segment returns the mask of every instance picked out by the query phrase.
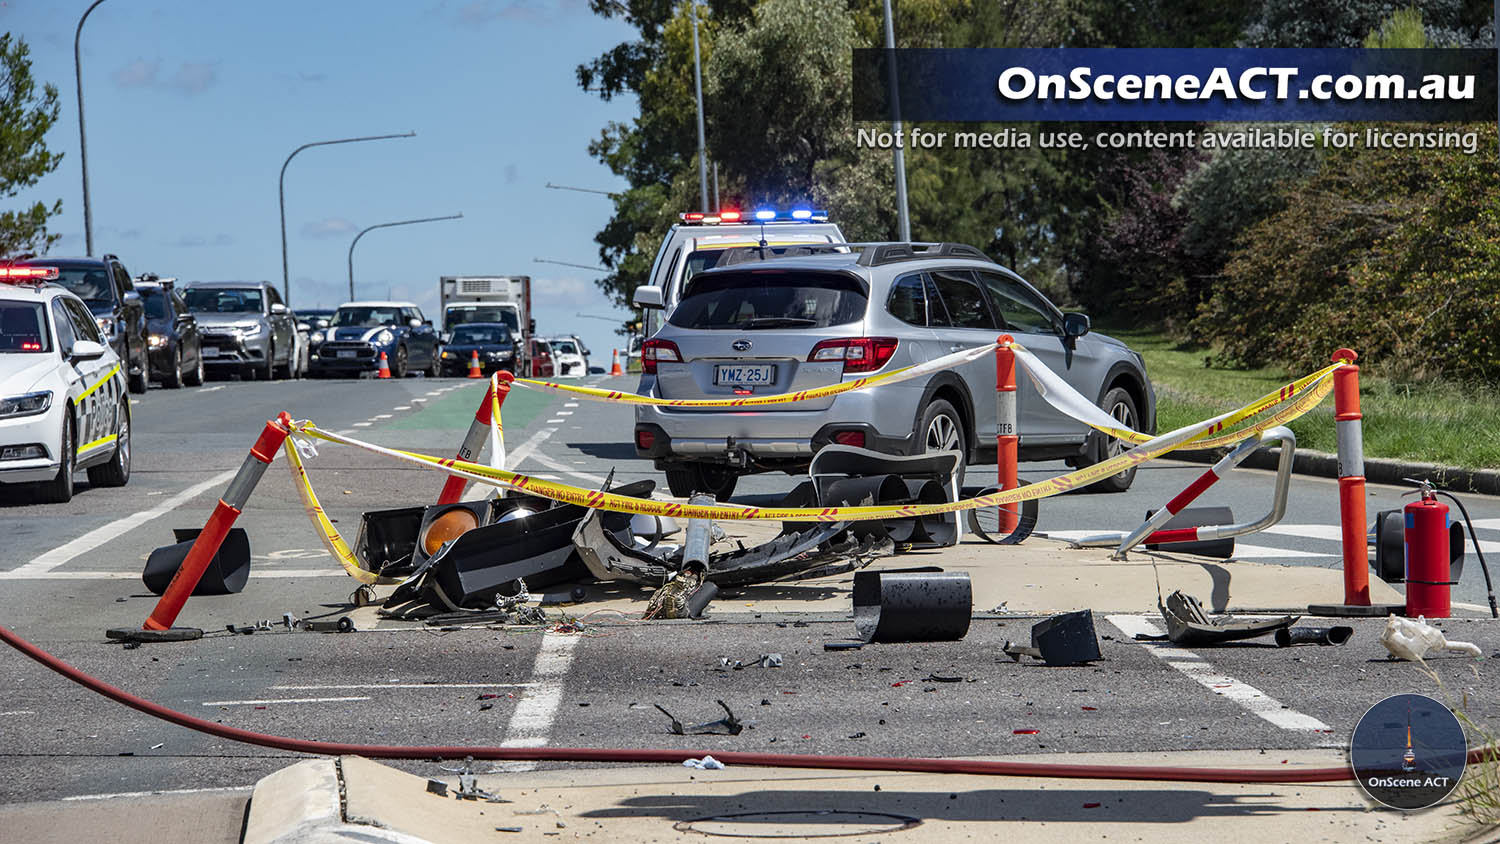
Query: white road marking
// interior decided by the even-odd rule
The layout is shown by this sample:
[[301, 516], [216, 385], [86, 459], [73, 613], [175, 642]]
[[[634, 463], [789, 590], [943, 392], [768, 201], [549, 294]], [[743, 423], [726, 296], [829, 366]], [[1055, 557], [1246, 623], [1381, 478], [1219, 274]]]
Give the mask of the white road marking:
[[247, 792], [253, 790], [253, 785], [230, 787], [211, 787], [184, 789], [129, 792], [83, 795], [65, 796], [59, 799], [63, 801], [86, 801], [150, 797], [170, 795], [225, 792]]
[[[575, 648], [579, 640], [578, 636], [547, 633], [542, 640], [531, 675], [535, 686], [528, 690], [517, 703], [509, 721], [502, 747], [537, 747], [546, 744], [561, 700], [564, 681], [573, 661]], [[536, 762], [508, 762], [501, 765], [502, 770], [518, 772], [536, 769]]]
[[575, 408], [580, 406], [578, 402], [568, 402], [564, 404], [564, 408]]
[[530, 456], [532, 452], [555, 433], [555, 429], [541, 429], [535, 433], [520, 446], [508, 453], [508, 462], [510, 467], [515, 467]]
[[8, 716], [31, 715], [37, 714], [35, 711], [27, 710], [15, 710], [13, 711], [8, 711], [0, 712], [0, 717]]
[[556, 415], [560, 417], [573, 415], [573, 411], [558, 411]]
[[441, 395], [443, 391], [430, 391], [425, 394], [427, 396], [437, 396]]
[[1342, 542], [1342, 531], [1339, 525], [1313, 524], [1278, 524], [1265, 529], [1264, 533], [1328, 540], [1338, 542]]
[[[198, 394], [208, 393], [224, 389], [224, 385], [217, 385], [212, 387], [206, 387], [196, 390]], [[79, 799], [77, 798], [63, 798], [66, 799]]]
[[347, 697], [298, 698], [286, 699], [233, 700], [204, 702], [200, 705], [207, 707], [214, 706], [263, 705], [317, 703], [349, 702], [366, 701], [371, 699], [366, 696]]
[[[1241, 560], [1283, 558], [1337, 558], [1339, 554], [1311, 552], [1241, 543], [1236, 541], [1234, 549], [1234, 559]], [[1163, 550], [1170, 550], [1172, 546], [1162, 546]]]
[[561, 423], [565, 421], [564, 419], [560, 418], [553, 418], [545, 421], [550, 424], [555, 423]]
[[[1305, 731], [1331, 731], [1330, 727], [1317, 719], [1289, 708], [1257, 689], [1233, 678], [1216, 672], [1205, 658], [1191, 651], [1169, 644], [1154, 642], [1140, 642], [1142, 646], [1158, 658], [1215, 694], [1229, 699], [1257, 716], [1282, 729]], [[1128, 637], [1138, 634], [1159, 635], [1162, 631], [1146, 617], [1129, 615], [1109, 615], [1106, 619]]]
[[6, 574], [21, 574], [32, 575], [50, 572], [77, 557], [111, 541], [131, 530], [170, 512], [211, 488], [220, 487], [229, 482], [236, 474], [237, 469], [219, 473], [186, 489], [145, 511], [127, 516], [108, 523], [39, 556]]
[[601, 485], [606, 481], [604, 477], [588, 473], [575, 471], [567, 465], [540, 452], [528, 455], [529, 459], [548, 468], [590, 484]]
[[357, 422], [352, 424], [357, 427], [369, 427], [374, 423], [368, 422]]
[[1479, 519], [1473, 520], [1473, 524], [1476, 530], [1500, 530], [1500, 518], [1494, 518], [1492, 519]]
[[454, 688], [528, 688], [536, 686], [537, 683], [371, 683], [367, 684], [288, 685], [277, 685], [269, 688], [274, 691], [293, 690], [356, 690]]

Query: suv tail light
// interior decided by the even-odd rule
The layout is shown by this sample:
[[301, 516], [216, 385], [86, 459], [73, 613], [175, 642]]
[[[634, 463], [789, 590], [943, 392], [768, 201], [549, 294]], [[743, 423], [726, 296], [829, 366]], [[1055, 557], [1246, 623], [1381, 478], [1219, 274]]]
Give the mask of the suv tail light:
[[809, 362], [843, 361], [845, 373], [860, 373], [878, 370], [888, 362], [897, 348], [898, 339], [890, 337], [833, 338], [819, 342], [808, 357]]
[[649, 450], [653, 448], [655, 443], [654, 431], [646, 430], [637, 430], [635, 434], [636, 442], [637, 447], [642, 450]]
[[846, 445], [861, 448], [865, 447], [866, 438], [864, 431], [852, 430], [854, 431], [840, 431], [835, 433], [831, 440], [836, 444]]
[[657, 364], [660, 362], [679, 363], [683, 360], [679, 349], [674, 342], [667, 340], [650, 339], [643, 343], [641, 353], [642, 368], [645, 373], [652, 374], [657, 373]]

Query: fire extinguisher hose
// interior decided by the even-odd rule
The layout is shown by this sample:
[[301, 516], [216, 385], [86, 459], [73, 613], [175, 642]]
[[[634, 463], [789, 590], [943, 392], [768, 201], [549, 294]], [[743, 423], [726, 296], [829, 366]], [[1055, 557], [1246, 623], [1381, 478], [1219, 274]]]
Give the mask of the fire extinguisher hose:
[[[1253, 769], [986, 761], [965, 759], [835, 756], [682, 749], [614, 749], [610, 748], [415, 746], [350, 744], [277, 736], [224, 725], [181, 713], [132, 694], [87, 674], [0, 625], [0, 640], [46, 667], [107, 698], [161, 720], [216, 737], [284, 751], [321, 755], [353, 755], [391, 759], [450, 759], [468, 757], [485, 760], [601, 762], [642, 764], [657, 763], [679, 764], [684, 758], [711, 754], [730, 765], [819, 769], [866, 770], [1053, 778], [1236, 783], [1299, 783], [1348, 781], [1355, 776], [1348, 766], [1299, 769]], [[1500, 747], [1490, 746], [1468, 751], [1469, 762], [1500, 758]]]
[[1463, 503], [1455, 496], [1448, 492], [1440, 490], [1434, 490], [1435, 494], [1445, 496], [1457, 506], [1463, 516], [1478, 561], [1485, 579], [1488, 602], [1493, 618], [1500, 619], [1500, 608], [1497, 608], [1497, 603], [1493, 585], [1487, 565], [1470, 517]]

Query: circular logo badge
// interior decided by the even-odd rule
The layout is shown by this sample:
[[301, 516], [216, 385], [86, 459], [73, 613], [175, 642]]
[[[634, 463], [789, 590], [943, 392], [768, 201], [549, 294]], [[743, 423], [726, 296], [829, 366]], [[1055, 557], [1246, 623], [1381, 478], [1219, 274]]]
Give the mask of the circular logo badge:
[[1373, 799], [1392, 808], [1410, 810], [1427, 808], [1446, 798], [1457, 786], [1465, 770], [1467, 750], [1465, 735], [1457, 718], [1447, 706], [1429, 697], [1417, 694], [1404, 694], [1386, 698], [1369, 709], [1355, 728], [1351, 742], [1351, 763], [1361, 788]]

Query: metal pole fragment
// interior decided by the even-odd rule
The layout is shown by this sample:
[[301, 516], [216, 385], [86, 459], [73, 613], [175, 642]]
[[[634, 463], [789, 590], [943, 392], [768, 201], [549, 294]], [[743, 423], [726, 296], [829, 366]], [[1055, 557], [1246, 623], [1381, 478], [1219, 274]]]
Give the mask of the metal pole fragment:
[[290, 432], [291, 418], [283, 411], [276, 419], [268, 422], [210, 516], [179, 568], [143, 626], [143, 630], [169, 630], [188, 598], [192, 593], [257, 484]]
[[[1012, 335], [1005, 334], [998, 337], [995, 355], [996, 366], [997, 428], [997, 461], [998, 485], [1002, 491], [1018, 488], [1018, 439], [1015, 355], [1009, 344], [1014, 342]], [[1000, 505], [999, 510], [999, 530], [1003, 533], [1009, 533], [1015, 529], [1018, 519], [1017, 512], [1008, 505]]]

